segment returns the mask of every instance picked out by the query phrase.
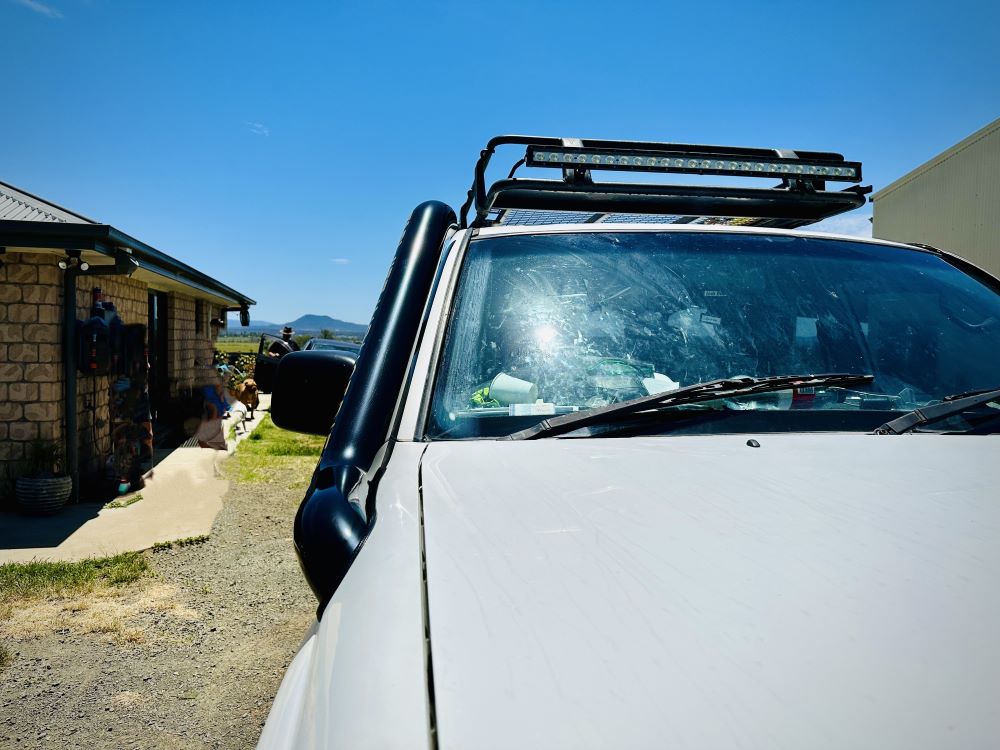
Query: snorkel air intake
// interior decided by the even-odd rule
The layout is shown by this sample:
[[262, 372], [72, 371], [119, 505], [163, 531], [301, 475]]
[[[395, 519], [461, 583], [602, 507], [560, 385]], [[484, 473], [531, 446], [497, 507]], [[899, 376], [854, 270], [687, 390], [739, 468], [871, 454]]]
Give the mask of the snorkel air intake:
[[348, 500], [350, 493], [372, 468], [376, 455], [388, 437], [395, 408], [408, 374], [411, 357], [440, 260], [444, 237], [456, 220], [454, 211], [443, 203], [434, 201], [421, 204], [414, 210], [404, 230], [357, 359], [356, 365], [312, 481], [294, 521], [295, 545], [303, 571], [319, 601], [318, 618], [364, 544], [376, 520], [373, 498]]

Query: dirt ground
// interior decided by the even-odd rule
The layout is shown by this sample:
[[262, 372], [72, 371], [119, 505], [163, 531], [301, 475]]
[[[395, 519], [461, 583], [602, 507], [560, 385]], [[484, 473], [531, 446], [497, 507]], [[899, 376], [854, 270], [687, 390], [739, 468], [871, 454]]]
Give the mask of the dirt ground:
[[[208, 541], [147, 553], [154, 574], [122, 588], [106, 588], [76, 597], [38, 601], [10, 612], [0, 628], [13, 660], [0, 674], [0, 748], [247, 748], [255, 745], [282, 676], [314, 616], [315, 601], [299, 570], [292, 547], [292, 521], [314, 459], [300, 457], [279, 459], [269, 482], [233, 483]], [[239, 453], [226, 464], [239, 464]]]

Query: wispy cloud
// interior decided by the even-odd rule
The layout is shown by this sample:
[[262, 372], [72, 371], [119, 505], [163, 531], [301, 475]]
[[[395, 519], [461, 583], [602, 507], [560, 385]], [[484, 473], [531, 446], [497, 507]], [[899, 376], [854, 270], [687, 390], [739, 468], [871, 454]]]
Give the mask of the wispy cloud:
[[[251, 121], [247, 121], [245, 124], [248, 130], [253, 134], [265, 136], [269, 136], [270, 132], [269, 128], [263, 123]], [[34, 0], [21, 0], [24, 2], [31, 2]]]
[[335, 264], [340, 265], [346, 265], [352, 262], [350, 259], [341, 257], [336, 258], [331, 258], [330, 261]]
[[59, 10], [36, 0], [12, 0], [16, 3], [37, 13], [53, 19], [62, 19], [63, 15]]
[[866, 237], [872, 237], [871, 214], [848, 214], [846, 215], [832, 217], [811, 225], [807, 225], [804, 229], [811, 231], [816, 231], [855, 236]]

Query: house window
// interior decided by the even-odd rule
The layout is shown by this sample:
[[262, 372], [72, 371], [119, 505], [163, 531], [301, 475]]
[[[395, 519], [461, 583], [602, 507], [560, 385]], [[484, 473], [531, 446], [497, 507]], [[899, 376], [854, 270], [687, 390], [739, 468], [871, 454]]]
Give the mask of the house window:
[[195, 301], [195, 329], [196, 333], [200, 334], [204, 332], [205, 325], [204, 320], [204, 306], [201, 299]]

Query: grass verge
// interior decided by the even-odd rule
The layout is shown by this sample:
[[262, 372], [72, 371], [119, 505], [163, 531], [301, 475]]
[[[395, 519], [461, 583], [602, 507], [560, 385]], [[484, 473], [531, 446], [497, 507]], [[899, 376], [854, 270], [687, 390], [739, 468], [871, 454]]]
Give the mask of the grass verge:
[[303, 476], [303, 483], [307, 482], [324, 444], [324, 437], [296, 433], [280, 429], [274, 425], [268, 413], [252, 433], [239, 443], [234, 458], [227, 462], [227, 473], [237, 481], [250, 483], [274, 481], [288, 469]]
[[128, 497], [123, 497], [107, 503], [103, 507], [107, 509], [115, 509], [127, 507], [143, 499], [142, 493], [136, 493]]
[[88, 592], [100, 587], [123, 586], [151, 573], [147, 559], [139, 552], [127, 552], [107, 558], [92, 558], [77, 562], [34, 561], [26, 563], [11, 563], [0, 565], [0, 605], [8, 605], [18, 601], [55, 596], [70, 596]]

